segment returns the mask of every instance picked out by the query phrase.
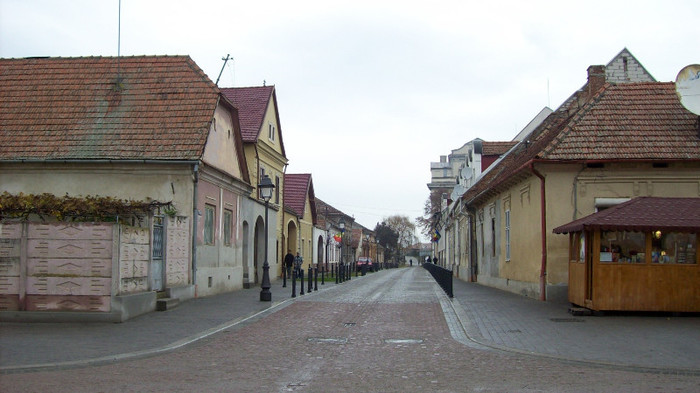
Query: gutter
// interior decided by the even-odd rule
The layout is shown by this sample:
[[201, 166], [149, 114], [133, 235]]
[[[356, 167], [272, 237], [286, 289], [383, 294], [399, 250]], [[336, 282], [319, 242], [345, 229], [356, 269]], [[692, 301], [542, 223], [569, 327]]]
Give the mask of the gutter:
[[74, 164], [97, 163], [101, 163], [120, 164], [124, 163], [164, 164], [183, 164], [190, 165], [199, 163], [199, 160], [167, 160], [145, 159], [16, 159], [12, 160], [2, 159], [0, 163], [4, 164], [31, 163], [35, 163], [39, 164], [46, 163], [70, 163]]
[[546, 234], [547, 236], [546, 227], [546, 196], [545, 177], [538, 171], [534, 167], [534, 161], [530, 161], [528, 167], [531, 172], [540, 179], [540, 204], [541, 218], [540, 222], [541, 228], [541, 261], [539, 285], [540, 287], [540, 295], [539, 300], [546, 301], [546, 287], [547, 265], [547, 249]]

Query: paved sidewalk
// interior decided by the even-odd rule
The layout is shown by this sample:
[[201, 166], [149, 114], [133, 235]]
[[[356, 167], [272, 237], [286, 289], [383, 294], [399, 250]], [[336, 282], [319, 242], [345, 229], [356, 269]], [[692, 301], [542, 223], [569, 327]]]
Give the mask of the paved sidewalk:
[[[454, 279], [454, 299], [447, 298], [436, 285], [432, 293], [437, 294], [454, 338], [468, 345], [617, 367], [631, 369], [700, 374], [700, 316], [606, 316], [574, 317], [567, 313], [568, 304], [542, 302], [506, 292]], [[119, 324], [101, 323], [78, 324], [72, 323], [50, 324], [0, 323], [0, 373], [6, 373], [107, 363], [122, 359], [147, 356], [177, 348], [220, 331], [233, 330], [292, 304], [291, 288], [281, 288], [281, 281], [272, 284], [273, 303], [259, 302], [259, 288], [238, 291], [217, 296], [190, 300], [169, 311], [151, 313]], [[318, 285], [319, 290], [294, 299], [323, 300], [323, 292], [353, 288], [351, 281], [340, 286], [332, 282]], [[429, 275], [421, 267], [415, 273]], [[389, 274], [391, 270], [372, 274]]]
[[598, 316], [572, 316], [568, 311], [570, 303], [545, 302], [477, 284], [453, 279], [454, 298], [450, 300], [470, 340], [488, 347], [529, 354], [541, 355], [569, 361], [577, 361], [621, 368], [662, 372], [700, 374], [700, 316], [688, 314], [676, 316], [665, 313], [621, 313]]

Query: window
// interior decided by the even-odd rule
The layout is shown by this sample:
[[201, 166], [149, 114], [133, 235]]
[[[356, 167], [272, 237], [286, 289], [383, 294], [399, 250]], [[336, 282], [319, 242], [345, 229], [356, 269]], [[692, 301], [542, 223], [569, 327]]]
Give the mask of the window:
[[496, 229], [495, 218], [491, 218], [491, 232], [492, 252], [492, 257], [496, 257]]
[[625, 263], [646, 263], [646, 234], [641, 232], [619, 231], [601, 231], [600, 236], [600, 262]]
[[652, 233], [652, 263], [667, 264], [697, 264], [697, 235], [693, 233], [676, 233], [672, 232], [664, 233], [661, 231], [656, 231]]
[[505, 213], [505, 257], [506, 261], [510, 261], [510, 210], [506, 210]]
[[225, 246], [231, 246], [232, 228], [232, 219], [233, 215], [231, 210], [225, 209], [223, 215], [223, 234], [224, 238], [223, 240]]
[[[259, 169], [259, 175], [258, 179], [257, 184], [260, 184], [265, 175], [265, 168], [261, 167]], [[256, 187], [257, 191], [257, 195], [258, 199], [262, 199], [262, 195], [259, 187]]]
[[268, 136], [269, 140], [274, 142], [275, 138], [275, 126], [271, 123], [269, 123], [268, 132]]
[[275, 204], [278, 204], [279, 206], [280, 187], [280, 178], [279, 176], [275, 176]]
[[215, 207], [210, 205], [205, 205], [204, 230], [204, 244], [210, 245], [214, 245], [214, 233], [215, 211]]

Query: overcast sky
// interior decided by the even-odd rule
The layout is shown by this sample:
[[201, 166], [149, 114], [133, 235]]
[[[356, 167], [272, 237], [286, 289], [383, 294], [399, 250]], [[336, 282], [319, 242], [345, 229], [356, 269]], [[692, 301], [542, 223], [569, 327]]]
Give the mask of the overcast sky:
[[554, 109], [585, 82], [588, 65], [605, 64], [626, 47], [658, 81], [673, 81], [683, 66], [700, 62], [700, 13], [697, 1], [422, 1], [353, 1], [121, 0], [121, 36], [119, 41], [119, 0], [0, 0], [0, 58], [43, 56], [189, 55], [214, 82], [228, 53], [233, 57], [223, 71], [219, 87], [275, 85], [285, 146], [290, 165], [287, 173], [312, 173], [316, 196], [352, 216], [370, 230], [385, 216], [400, 214], [413, 218], [420, 216], [428, 193], [430, 163], [476, 137], [489, 141], [510, 141], [545, 105]]

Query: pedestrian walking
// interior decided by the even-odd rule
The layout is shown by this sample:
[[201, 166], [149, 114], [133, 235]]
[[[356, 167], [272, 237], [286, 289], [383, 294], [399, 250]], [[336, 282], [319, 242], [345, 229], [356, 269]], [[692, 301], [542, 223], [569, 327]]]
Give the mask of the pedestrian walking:
[[297, 276], [299, 276], [299, 272], [300, 273], [303, 261], [303, 259], [299, 254], [297, 251], [296, 256], [294, 259], [294, 268], [297, 273]]
[[294, 256], [291, 252], [291, 250], [288, 250], [288, 252], [285, 256], [284, 260], [284, 264], [288, 280], [289, 279], [293, 278], [291, 276], [292, 269], [294, 262]]

